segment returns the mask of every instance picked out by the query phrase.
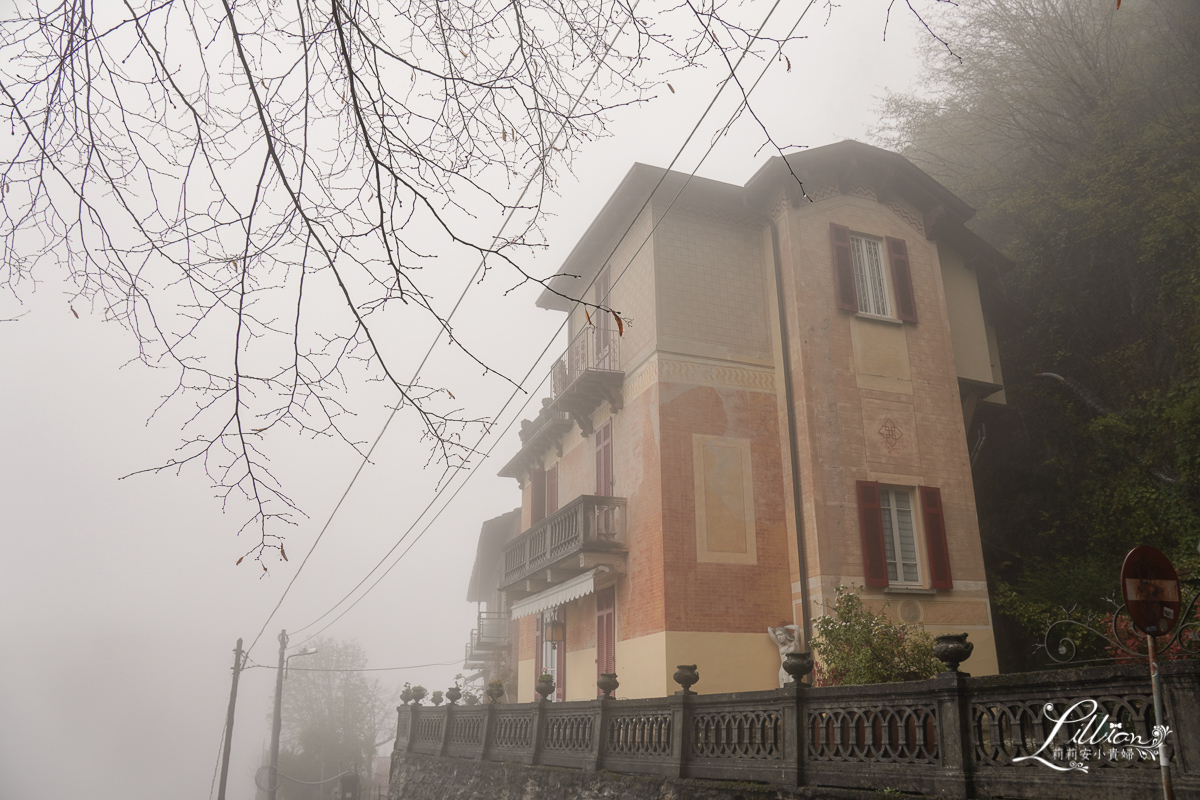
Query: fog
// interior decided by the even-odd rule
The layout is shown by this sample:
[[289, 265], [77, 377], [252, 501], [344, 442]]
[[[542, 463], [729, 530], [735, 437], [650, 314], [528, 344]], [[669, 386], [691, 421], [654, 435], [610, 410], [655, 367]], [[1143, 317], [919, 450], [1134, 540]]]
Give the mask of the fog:
[[[63, 275], [45, 271], [34, 296], [1, 299], [0, 323], [0, 495], [4, 551], [0, 564], [0, 797], [23, 798], [47, 795], [129, 800], [210, 797], [227, 704], [234, 642], [243, 637], [253, 665], [274, 665], [280, 628], [295, 632], [316, 620], [368, 572], [431, 500], [441, 475], [403, 417], [387, 433], [280, 608], [271, 613], [358, 467], [359, 457], [346, 445], [296, 438], [273, 462], [279, 478], [309, 516], [285, 534], [290, 561], [234, 564], [252, 543], [236, 537], [242, 518], [223, 511], [207, 480], [195, 471], [121, 477], [169, 459], [188, 409], [171, 406], [154, 415], [161, 398], [174, 386], [174, 376], [139, 365], [131, 337], [88, 307], [70, 306]], [[475, 611], [464, 599], [480, 523], [519, 504], [517, 485], [494, 474], [518, 446], [514, 428], [402, 561], [356, 607], [321, 634], [361, 643], [374, 667], [449, 664], [374, 673], [386, 685], [412, 682], [446, 689], [458, 672]], [[791, 70], [778, 63], [754, 95], [756, 109], [780, 143], [817, 146], [845, 138], [866, 139], [879, 95], [906, 88], [918, 68], [916, 23], [894, 15], [884, 43], [884, 2], [812, 15], [799, 32], [811, 37], [788, 48]], [[634, 161], [666, 166], [723, 77], [715, 72], [677, 75], [652, 103], [621, 111], [607, 137], [582, 151], [548, 207], [547, 250], [530, 264], [533, 273], [551, 274]], [[456, 334], [505, 374], [521, 376], [562, 320], [533, 306], [536, 291], [527, 286], [505, 295], [513, 280], [495, 274], [471, 292], [456, 321]], [[232, 800], [254, 798], [254, 773], [267, 740], [274, 669], [254, 668], [242, 673], [227, 796]], [[471, 416], [493, 416], [510, 389], [440, 348], [431, 360], [426, 381], [451, 383]], [[746, 117], [722, 140], [697, 174], [741, 184], [770, 156], [755, 121]], [[689, 171], [730, 112], [726, 103], [706, 122], [676, 168]], [[351, 423], [358, 439], [372, 439], [388, 416], [380, 401]], [[442, 297], [457, 295], [467, 277], [461, 272], [436, 287]], [[294, 647], [333, 617], [292, 637]], [[424, 350], [435, 333], [430, 329], [412, 346]], [[541, 381], [548, 363], [533, 373]]]

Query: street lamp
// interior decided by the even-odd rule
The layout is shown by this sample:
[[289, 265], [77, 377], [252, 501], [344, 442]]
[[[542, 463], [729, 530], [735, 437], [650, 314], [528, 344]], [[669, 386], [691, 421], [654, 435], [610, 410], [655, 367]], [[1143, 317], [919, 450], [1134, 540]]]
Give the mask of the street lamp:
[[279, 743], [281, 727], [281, 713], [283, 681], [287, 666], [290, 658], [309, 655], [317, 653], [316, 647], [284, 657], [289, 638], [283, 629], [278, 638], [280, 646], [275, 695], [270, 760], [268, 800], [277, 800]]
[[288, 655], [285, 660], [284, 677], [286, 680], [288, 667], [290, 666], [290, 658], [312, 655], [318, 653], [318, 648], [313, 647], [300, 652]]

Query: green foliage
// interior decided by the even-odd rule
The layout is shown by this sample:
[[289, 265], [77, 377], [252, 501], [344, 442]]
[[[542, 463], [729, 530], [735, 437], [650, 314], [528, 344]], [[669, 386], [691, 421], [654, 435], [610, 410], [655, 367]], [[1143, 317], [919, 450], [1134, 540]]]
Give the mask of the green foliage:
[[815, 620], [813, 648], [818, 658], [817, 684], [822, 686], [882, 683], [931, 678], [943, 669], [932, 653], [933, 638], [918, 626], [893, 623], [883, 612], [877, 613], [865, 607], [858, 592], [844, 586], [838, 586], [835, 604], [826, 607], [826, 614]]
[[[1200, 5], [1186, 0], [1125, 4], [1119, 11], [1110, 0], [979, 0], [948, 11], [943, 29], [963, 64], [947, 63], [931, 52], [923, 98], [891, 96], [881, 137], [980, 209], [976, 228], [1013, 258], [1015, 269], [983, 287], [998, 333], [1010, 413], [988, 421], [988, 442], [974, 471], [978, 506], [995, 606], [1024, 628], [1027, 645], [1040, 640], [1045, 616], [1059, 606], [1101, 612], [1114, 592], [1123, 555], [1138, 543], [1158, 546], [1184, 567], [1194, 557], [1200, 533], [1200, 136]], [[1063, 374], [1086, 391], [1035, 374]], [[1001, 647], [1002, 658], [1021, 648]]]

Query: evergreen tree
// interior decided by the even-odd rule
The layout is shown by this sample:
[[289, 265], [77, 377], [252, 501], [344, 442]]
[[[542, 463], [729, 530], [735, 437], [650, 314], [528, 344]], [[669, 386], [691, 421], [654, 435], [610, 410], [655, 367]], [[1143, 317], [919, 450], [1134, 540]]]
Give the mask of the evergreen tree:
[[1200, 6], [1186, 0], [1117, 4], [1107, 0], [977, 0], [952, 11], [941, 22], [960, 64], [930, 51], [922, 96], [889, 96], [880, 141], [901, 151], [979, 209], [977, 228], [1010, 255], [1017, 266], [991, 288], [992, 302], [1006, 311], [999, 337], [1010, 413], [991, 423], [986, 447], [976, 467], [977, 496], [995, 607], [1024, 629], [1018, 647], [1001, 647], [1002, 669], [1032, 666], [1022, 657], [1058, 606], [1103, 610], [1106, 597], [1118, 595], [1117, 576], [1123, 554], [1137, 544], [1154, 544], [1173, 556], [1184, 574], [1195, 567], [1200, 520]]

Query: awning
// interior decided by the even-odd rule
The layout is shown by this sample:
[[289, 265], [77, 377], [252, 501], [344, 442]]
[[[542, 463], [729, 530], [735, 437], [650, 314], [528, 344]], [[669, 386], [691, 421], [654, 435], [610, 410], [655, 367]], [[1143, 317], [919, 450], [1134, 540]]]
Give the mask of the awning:
[[511, 617], [515, 619], [548, 610], [595, 592], [595, 579], [599, 569], [592, 569], [565, 582], [512, 604]]

